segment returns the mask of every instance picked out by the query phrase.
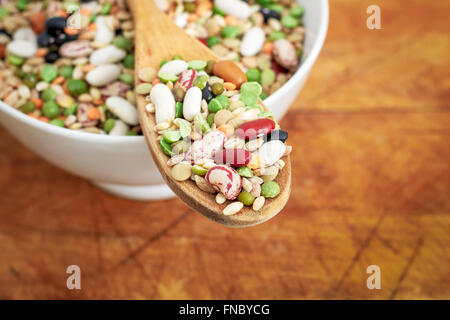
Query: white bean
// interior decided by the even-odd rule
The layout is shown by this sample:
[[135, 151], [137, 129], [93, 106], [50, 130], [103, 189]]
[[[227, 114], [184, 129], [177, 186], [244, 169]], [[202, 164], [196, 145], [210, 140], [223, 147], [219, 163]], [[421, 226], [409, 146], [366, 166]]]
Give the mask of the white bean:
[[125, 136], [128, 132], [130, 129], [128, 125], [124, 122], [121, 120], [115, 120], [114, 125], [113, 127], [109, 133], [109, 135], [116, 136]]
[[174, 21], [177, 26], [181, 28], [185, 28], [187, 26], [188, 22], [188, 15], [187, 13], [184, 13], [176, 15]]
[[31, 28], [18, 28], [20, 29], [16, 30], [13, 36], [13, 40], [24, 40], [32, 43], [36, 43], [37, 39], [36, 35], [35, 34]]
[[261, 28], [257, 27], [251, 27], [245, 34], [241, 43], [240, 51], [243, 56], [253, 56], [259, 53], [263, 46], [265, 39], [265, 33]]
[[215, 0], [214, 2], [215, 6], [223, 11], [228, 14], [236, 17], [240, 19], [247, 19], [252, 13], [251, 7], [246, 3], [244, 1], [236, 0]]
[[96, 27], [97, 27], [95, 37], [95, 42], [98, 43], [111, 43], [113, 39], [115, 34], [113, 29], [112, 27], [112, 23], [107, 19], [110, 17], [98, 16], [95, 21]]
[[173, 95], [169, 88], [165, 85], [160, 83], [156, 85], [152, 88], [151, 94], [150, 94], [152, 102], [155, 106], [155, 111], [156, 123], [159, 124], [164, 122], [173, 120], [175, 117], [175, 100]]
[[117, 47], [113, 45], [109, 45], [109, 46], [99, 49], [96, 50], [91, 54], [90, 59], [90, 63], [94, 65], [99, 65], [110, 64], [118, 62], [123, 59], [126, 55], [126, 51], [118, 48]]
[[137, 110], [131, 103], [124, 99], [120, 97], [116, 96], [112, 96], [107, 99], [105, 103], [108, 109], [119, 118], [126, 123], [132, 125], [137, 125], [139, 121], [138, 120], [138, 114]]
[[178, 75], [188, 69], [188, 65], [185, 61], [179, 60], [173, 60], [164, 64], [161, 68], [158, 74], [159, 75], [160, 75], [164, 72], [170, 73], [176, 75]]
[[193, 120], [195, 115], [199, 114], [201, 109], [202, 95], [202, 91], [197, 87], [191, 87], [186, 93], [184, 98], [183, 105], [183, 116], [186, 120], [191, 121]]
[[35, 43], [25, 40], [14, 40], [8, 44], [7, 48], [10, 53], [12, 53], [17, 56], [24, 58], [29, 58], [33, 57], [37, 50], [37, 47]]
[[261, 166], [264, 167], [270, 166], [276, 163], [283, 155], [285, 153], [286, 147], [284, 143], [278, 140], [272, 140], [262, 145], [260, 149], [258, 151], [259, 159], [260, 157]]
[[92, 70], [87, 73], [86, 78], [87, 82], [94, 86], [100, 87], [108, 84], [115, 81], [119, 77], [121, 70], [119, 66], [112, 64], [105, 65], [99, 66]]

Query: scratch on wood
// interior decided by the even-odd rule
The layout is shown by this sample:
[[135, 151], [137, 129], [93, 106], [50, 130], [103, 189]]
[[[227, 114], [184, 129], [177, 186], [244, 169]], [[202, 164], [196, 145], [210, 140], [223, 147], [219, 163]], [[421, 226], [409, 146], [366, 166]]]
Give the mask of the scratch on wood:
[[122, 265], [128, 262], [129, 259], [133, 259], [140, 253], [153, 243], [162, 238], [172, 229], [176, 227], [176, 226], [190, 215], [190, 211], [187, 211], [174, 221], [167, 227], [148, 239], [144, 244], [135, 250], [131, 252], [130, 253], [130, 254], [121, 261], [120, 260], [119, 265]]
[[395, 297], [399, 289], [401, 284], [406, 277], [417, 256], [419, 251], [422, 246], [423, 245], [425, 236], [421, 235], [417, 242], [413, 252], [401, 274], [394, 289], [393, 290], [389, 298], [390, 299], [395, 299]]
[[340, 289], [343, 283], [343, 282], [350, 272], [353, 267], [360, 258], [363, 252], [369, 245], [372, 239], [376, 234], [382, 222], [387, 211], [385, 209], [378, 219], [375, 225], [371, 230], [369, 234], [360, 248], [356, 253], [352, 260], [350, 264], [344, 272], [342, 276], [339, 280], [337, 285], [329, 291], [331, 292], [327, 294], [327, 299], [331, 299], [334, 298], [337, 293]]

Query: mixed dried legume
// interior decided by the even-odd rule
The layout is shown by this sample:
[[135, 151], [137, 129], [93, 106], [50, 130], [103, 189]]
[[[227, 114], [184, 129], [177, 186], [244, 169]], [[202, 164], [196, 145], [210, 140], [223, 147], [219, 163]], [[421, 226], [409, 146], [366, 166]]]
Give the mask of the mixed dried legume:
[[286, 163], [281, 159], [290, 153], [293, 148], [285, 144], [288, 136], [273, 119], [271, 113], [263, 109], [259, 102], [263, 87], [257, 82], [246, 82], [245, 76], [242, 70], [229, 60], [215, 61], [183, 61], [178, 55], [174, 59], [162, 63], [159, 71], [151, 70], [157, 77], [152, 83], [142, 82], [137, 87], [151, 87], [150, 92], [142, 89], [142, 94], [148, 102], [146, 109], [150, 117], [154, 115], [156, 123], [154, 130], [158, 133], [158, 139], [162, 151], [169, 157], [167, 163], [171, 168], [172, 177], [178, 181], [193, 180], [199, 189], [208, 193], [217, 194], [215, 198], [217, 203], [223, 206], [223, 215], [232, 215], [238, 213], [244, 206], [252, 207], [255, 212], [264, 207], [265, 199], [278, 197], [281, 188], [275, 180]]
[[175, 23], [191, 35], [197, 38], [206, 45], [222, 59], [234, 60], [244, 70], [249, 81], [255, 81], [261, 84], [263, 88], [262, 97], [266, 97], [280, 88], [292, 75], [298, 66], [303, 50], [303, 41], [305, 32], [302, 21], [304, 8], [296, 4], [295, 0], [160, 0], [156, 2], [174, 19]]
[[[124, 0], [79, 1], [75, 0], [63, 1], [4, 0], [0, 9], [0, 80], [3, 84], [0, 90], [0, 99], [30, 116], [57, 126], [89, 132], [113, 135], [134, 135], [141, 134], [135, 102], [134, 82], [134, 34], [132, 18]], [[150, 88], [139, 88], [141, 93], [149, 92]]]
[[[93, 133], [115, 135], [134, 135], [141, 134], [135, 106], [135, 94], [148, 94], [152, 88], [151, 84], [157, 76], [156, 71], [150, 67], [138, 71], [138, 78], [145, 83], [134, 88], [134, 31], [132, 17], [126, 6], [125, 0], [100, 0], [96, 1], [74, 0], [60, 1], [2, 0], [0, 10], [0, 80], [3, 84], [0, 90], [0, 99], [31, 117], [61, 127]], [[295, 4], [295, 0], [191, 0], [154, 0], [158, 5], [172, 17], [178, 25], [207, 45], [220, 57], [235, 61], [245, 74], [239, 81], [258, 82], [261, 86], [260, 98], [264, 98], [282, 86], [294, 72], [301, 56], [304, 31], [302, 24], [303, 8]], [[207, 93], [218, 98], [209, 106], [211, 114], [206, 118], [206, 124], [210, 125], [215, 121], [221, 123], [225, 133], [230, 114], [226, 112], [217, 112], [225, 107], [227, 102], [220, 95], [225, 91], [234, 91], [233, 83], [210, 83]], [[190, 70], [203, 70], [212, 73], [211, 63], [201, 61], [190, 61]], [[171, 78], [173, 70], [164, 70], [158, 74], [162, 80], [172, 82], [177, 79]], [[178, 89], [174, 93], [177, 100], [176, 115], [180, 114], [183, 92]], [[219, 75], [225, 81], [230, 74], [238, 74], [235, 67]], [[205, 77], [196, 77], [196, 86], [202, 88], [206, 82]], [[185, 87], [192, 81], [192, 74], [185, 74]], [[243, 99], [254, 99], [254, 93], [245, 93]], [[217, 113], [217, 120], [213, 117], [212, 113]]]

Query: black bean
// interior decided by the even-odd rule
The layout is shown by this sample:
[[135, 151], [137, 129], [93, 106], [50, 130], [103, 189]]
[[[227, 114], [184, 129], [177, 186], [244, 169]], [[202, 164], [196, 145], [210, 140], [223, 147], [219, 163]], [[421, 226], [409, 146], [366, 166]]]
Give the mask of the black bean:
[[58, 35], [55, 40], [55, 43], [58, 47], [64, 44], [64, 43], [72, 41], [77, 40], [78, 36], [76, 35], [68, 35], [64, 33], [63, 33], [59, 35]]
[[55, 43], [55, 39], [48, 33], [46, 32], [40, 33], [37, 39], [37, 42], [40, 48], [41, 47], [48, 47], [52, 44]]
[[56, 36], [62, 33], [63, 33], [64, 29], [66, 26], [66, 19], [62, 17], [52, 17], [54, 18], [49, 18], [46, 22], [46, 26], [47, 32], [51, 35]]
[[208, 82], [202, 91], [202, 98], [206, 100], [209, 103], [214, 97], [214, 95], [211, 90], [209, 83]]
[[6, 30], [2, 28], [1, 30], [0, 28], [0, 34], [3, 34], [9, 37], [10, 38], [12, 38], [12, 35], [6, 31]]
[[283, 142], [285, 142], [288, 138], [288, 132], [287, 132], [283, 130], [274, 130], [268, 134], [267, 133], [264, 137], [264, 141], [266, 142], [274, 140], [279, 140]]
[[267, 8], [263, 8], [259, 11], [263, 14], [264, 18], [265, 23], [266, 22], [271, 18], [273, 18], [279, 20], [281, 19], [281, 14], [273, 10]]
[[45, 57], [45, 61], [48, 63], [54, 63], [59, 57], [59, 56], [58, 52], [54, 51], [52, 51], [48, 53]]

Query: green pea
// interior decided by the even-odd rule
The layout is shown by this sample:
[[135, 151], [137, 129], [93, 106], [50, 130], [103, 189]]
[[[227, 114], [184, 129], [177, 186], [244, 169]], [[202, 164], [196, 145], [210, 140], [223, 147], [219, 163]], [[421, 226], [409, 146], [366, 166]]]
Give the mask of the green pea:
[[241, 92], [240, 97], [239, 99], [247, 106], [251, 106], [257, 104], [259, 96], [259, 95], [253, 92]]
[[78, 108], [77, 104], [75, 104], [65, 109], [63, 113], [65, 116], [69, 116], [75, 114], [77, 112], [77, 108]]
[[22, 69], [16, 69], [15, 73], [14, 71], [15, 76], [20, 77], [18, 78], [22, 78], [26, 75], [25, 74]]
[[257, 94], [259, 97], [260, 93], [261, 95], [262, 89], [261, 85], [257, 82], [245, 82], [241, 87], [241, 93], [244, 92], [251, 92]]
[[246, 75], [248, 81], [259, 82], [260, 82], [261, 78], [261, 71], [257, 68], [252, 68], [247, 70]]
[[45, 101], [53, 100], [56, 99], [57, 94], [56, 93], [53, 89], [49, 88], [48, 88], [41, 92], [41, 98]]
[[268, 8], [273, 11], [277, 12], [281, 14], [284, 11], [285, 7], [279, 4], [270, 4], [266, 6]]
[[215, 98], [212, 99], [209, 103], [208, 108], [209, 112], [214, 113], [215, 113], [221, 110], [228, 108], [229, 104], [230, 104], [229, 100], [226, 96], [222, 95], [220, 95]]
[[25, 113], [29, 113], [34, 111], [36, 108], [36, 104], [31, 101], [26, 102], [21, 108], [21, 111]]
[[241, 34], [241, 29], [237, 26], [227, 26], [222, 29], [221, 33], [224, 38], [235, 38]]
[[267, 110], [260, 112], [258, 116], [261, 118], [264, 118], [273, 117], [273, 113], [270, 111], [265, 111]]
[[25, 59], [23, 58], [10, 53], [7, 58], [8, 63], [9, 63], [14, 66], [21, 66], [25, 61]]
[[58, 76], [58, 72], [57, 68], [53, 65], [47, 65], [43, 66], [40, 72], [41, 79], [47, 82], [51, 82], [53, 80]]
[[113, 43], [117, 48], [125, 50], [129, 50], [132, 49], [133, 45], [133, 44], [132, 40], [124, 36], [118, 36], [114, 38]]
[[214, 123], [214, 119], [215, 113], [209, 113], [209, 114], [206, 119], [207, 122], [209, 126], [212, 126]]
[[20, 11], [25, 11], [28, 3], [28, 0], [18, 0], [16, 3], [16, 8]]
[[188, 66], [191, 70], [192, 69], [199, 71], [203, 70], [207, 66], [207, 62], [202, 60], [192, 60], [188, 62]]
[[276, 76], [274, 71], [271, 69], [264, 69], [261, 74], [261, 79], [260, 81], [261, 85], [266, 86], [268, 86], [274, 83], [275, 79]]
[[176, 102], [176, 113], [175, 118], [183, 118], [183, 103], [181, 102]]
[[47, 117], [51, 119], [57, 117], [60, 113], [60, 108], [54, 100], [50, 100], [46, 102], [45, 102], [42, 109], [43, 114]]
[[119, 80], [125, 83], [133, 86], [135, 81], [134, 75], [132, 74], [124, 73], [119, 76]]
[[90, 23], [94, 23], [97, 17], [97, 14], [92, 14], [89, 19], [89, 21]]
[[303, 50], [300, 48], [296, 50], [298, 58], [301, 58], [303, 54]]
[[48, 123], [55, 126], [62, 127], [62, 129], [65, 125], [63, 120], [59, 119], [53, 119]]
[[200, 75], [202, 76], [197, 76], [194, 81], [193, 86], [195, 86], [202, 90], [205, 88], [207, 83], [208, 77], [204, 75]]
[[299, 21], [296, 18], [289, 15], [288, 15], [281, 17], [281, 22], [284, 27], [289, 28], [294, 28], [298, 26], [299, 25]]
[[163, 139], [160, 140], [160, 145], [164, 153], [169, 156], [173, 156], [171, 155], [173, 154], [171, 145], [168, 143]]
[[129, 136], [137, 136], [137, 133], [134, 131], [130, 130], [129, 133], [128, 131], [126, 135]]
[[206, 39], [206, 40], [208, 47], [211, 47], [215, 45], [220, 43], [220, 38], [217, 36], [212, 36]]
[[10, 11], [5, 7], [0, 7], [0, 21], [4, 18], [9, 15]]
[[201, 166], [197, 165], [193, 165], [192, 167], [192, 171], [195, 175], [204, 176], [205, 176], [208, 171], [208, 170], [204, 168]]
[[67, 84], [67, 89], [70, 93], [71, 94], [75, 96], [78, 96], [88, 91], [88, 86], [84, 80], [80, 79], [70, 79]]
[[194, 116], [194, 126], [198, 132], [199, 131], [200, 131], [204, 133], [207, 132], [209, 132], [211, 129], [209, 125], [203, 116], [204, 115], [198, 114]]
[[165, 65], [168, 61], [167, 60], [163, 60], [160, 64], [159, 66], [160, 68]]
[[172, 56], [172, 60], [183, 60], [183, 58], [180, 54], [176, 54]]
[[304, 7], [302, 6], [295, 6], [290, 10], [289, 14], [294, 17], [299, 18], [303, 16], [304, 12]]
[[115, 124], [115, 120], [114, 118], [110, 118], [106, 120], [103, 126], [103, 130], [107, 133], [109, 133], [111, 131]]
[[270, 182], [265, 182], [261, 187], [261, 195], [265, 197], [266, 198], [275, 198], [280, 193], [280, 189], [279, 184], [273, 181], [268, 181]]
[[176, 82], [178, 79], [179, 78], [175, 75], [169, 72], [163, 72], [159, 74], [159, 77], [163, 83], [166, 83], [170, 81], [172, 82]]
[[221, 95], [224, 91], [224, 89], [223, 84], [217, 82], [212, 85], [211, 84], [211, 89], [212, 93], [216, 96]]
[[110, 13], [112, 7], [112, 3], [110, 2], [106, 2], [102, 7], [99, 13], [102, 15], [106, 15]]
[[191, 126], [187, 121], [181, 120], [178, 125], [179, 127], [180, 134], [182, 138], [188, 137], [191, 133], [192, 129], [191, 130]]
[[181, 133], [178, 131], [168, 131], [164, 133], [163, 136], [164, 141], [170, 144], [174, 143], [180, 140], [181, 138]]
[[239, 194], [238, 199], [241, 202], [245, 205], [247, 206], [251, 206], [253, 203], [255, 199], [255, 197], [250, 193], [246, 191], [244, 191]]
[[35, 86], [39, 80], [37, 75], [32, 73], [27, 73], [26, 75], [25, 73], [23, 80], [25, 85], [31, 89], [35, 87]]
[[219, 8], [215, 6], [214, 5], [213, 11], [214, 13], [222, 16], [226, 16], [226, 12], [225, 12]]
[[134, 69], [135, 63], [135, 58], [134, 54], [128, 54], [124, 59], [124, 64], [125, 68], [132, 69]]
[[269, 34], [268, 40], [271, 41], [275, 41], [277, 40], [286, 38], [286, 34], [282, 31], [274, 30]]
[[263, 91], [260, 95], [260, 99], [263, 100], [267, 98], [267, 93], [266, 95]]
[[215, 98], [216, 99], [222, 104], [222, 105], [224, 109], [228, 108], [230, 104], [229, 98], [224, 95], [220, 95]]
[[247, 166], [243, 166], [236, 169], [237, 173], [241, 176], [244, 177], [249, 178], [253, 177], [253, 171], [248, 167]]
[[67, 79], [67, 78], [71, 78], [73, 73], [73, 67], [69, 66], [63, 66], [59, 68], [58, 72], [60, 76], [62, 76]]

